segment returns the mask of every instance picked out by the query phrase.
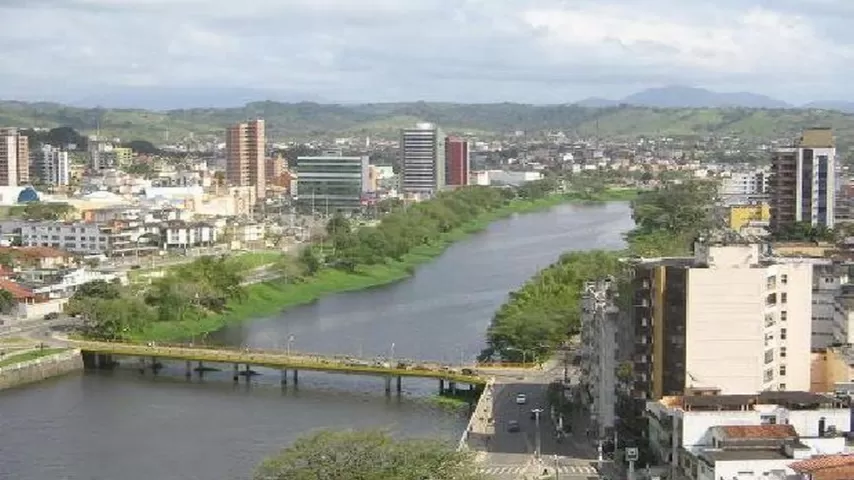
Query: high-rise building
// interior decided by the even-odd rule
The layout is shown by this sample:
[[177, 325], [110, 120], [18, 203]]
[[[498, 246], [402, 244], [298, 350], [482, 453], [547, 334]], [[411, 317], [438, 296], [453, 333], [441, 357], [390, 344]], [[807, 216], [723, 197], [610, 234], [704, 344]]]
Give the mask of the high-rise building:
[[39, 178], [42, 182], [51, 184], [55, 186], [68, 186], [70, 179], [70, 166], [67, 152], [61, 149], [48, 145], [43, 145], [41, 149], [37, 153], [37, 158], [36, 165]]
[[281, 180], [280, 178], [284, 172], [285, 164], [285, 160], [279, 154], [266, 159], [265, 173], [268, 184], [275, 184]]
[[367, 156], [344, 156], [339, 152], [326, 152], [320, 156], [312, 156], [298, 157], [296, 166], [297, 176], [297, 206], [304, 211], [324, 212], [330, 214], [344, 210], [350, 211], [361, 209], [369, 184], [369, 165]]
[[415, 128], [402, 130], [400, 146], [401, 154], [401, 189], [403, 193], [418, 196], [432, 196], [445, 186], [445, 139], [441, 129], [429, 123], [419, 123]]
[[688, 392], [705, 392], [727, 394], [750, 394], [762, 391], [810, 390], [810, 381], [812, 264], [799, 262], [779, 263], [761, 254], [759, 245], [711, 243], [695, 247], [695, 257], [643, 260], [634, 266], [632, 323], [635, 342], [632, 385], [633, 397], [640, 399], [658, 399], [668, 395], [682, 395]]
[[446, 158], [445, 185], [450, 186], [464, 186], [469, 184], [470, 164], [470, 159], [469, 144], [466, 140], [456, 137], [447, 137], [445, 142], [446, 148], [445, 160]]
[[256, 197], [260, 202], [264, 198], [266, 191], [266, 176], [265, 172], [266, 160], [266, 141], [264, 120], [259, 119], [250, 122], [237, 124], [228, 128], [226, 134], [226, 180], [230, 186], [254, 186], [256, 190]]
[[769, 188], [771, 197], [771, 230], [778, 230], [794, 223], [804, 222], [814, 226], [824, 226], [832, 229], [834, 223], [836, 188], [835, 145], [832, 130], [827, 128], [805, 130], [795, 146], [775, 149], [772, 158], [772, 176]]
[[0, 185], [5, 186], [14, 186], [23, 185], [29, 183], [29, 153], [28, 138], [20, 134], [17, 129], [2, 129], [0, 132]]

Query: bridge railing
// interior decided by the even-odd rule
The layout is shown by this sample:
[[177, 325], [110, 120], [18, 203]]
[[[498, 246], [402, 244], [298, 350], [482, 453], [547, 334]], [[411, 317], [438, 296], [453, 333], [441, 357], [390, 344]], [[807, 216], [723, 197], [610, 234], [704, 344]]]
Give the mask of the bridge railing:
[[480, 362], [476, 364], [476, 368], [495, 368], [518, 369], [530, 369], [538, 367], [540, 364], [531, 362], [523, 363], [501, 362]]

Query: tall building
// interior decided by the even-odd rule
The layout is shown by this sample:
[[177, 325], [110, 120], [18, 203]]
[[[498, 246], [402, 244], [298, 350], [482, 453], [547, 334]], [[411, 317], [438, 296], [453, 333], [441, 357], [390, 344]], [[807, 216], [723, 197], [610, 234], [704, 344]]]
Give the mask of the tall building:
[[265, 173], [268, 184], [275, 184], [281, 180], [280, 177], [283, 175], [285, 166], [285, 160], [281, 156], [277, 155], [266, 159]]
[[725, 394], [751, 394], [761, 391], [810, 390], [810, 369], [812, 264], [806, 263], [778, 263], [760, 253], [759, 245], [711, 243], [696, 246], [694, 257], [644, 260], [634, 266], [633, 326], [636, 345], [634, 354], [633, 397], [640, 399], [658, 399], [670, 395], [682, 395], [688, 392], [713, 392]]
[[445, 139], [441, 129], [429, 123], [419, 123], [415, 128], [402, 130], [400, 146], [401, 152], [401, 189], [403, 193], [419, 196], [432, 196], [445, 186]]
[[446, 142], [446, 152], [445, 156], [446, 162], [445, 185], [452, 186], [464, 186], [469, 184], [470, 164], [470, 156], [469, 145], [466, 140], [455, 137], [447, 137]]
[[368, 189], [369, 165], [367, 156], [344, 156], [340, 152], [326, 152], [320, 156], [312, 156], [298, 157], [296, 169], [297, 173], [297, 206], [304, 211], [324, 212], [330, 214], [343, 210], [350, 211], [362, 208], [363, 197]]
[[51, 184], [55, 186], [68, 186], [70, 179], [70, 166], [67, 152], [50, 145], [43, 145], [41, 149], [37, 153], [37, 159], [36, 164], [38, 175], [42, 182]]
[[14, 186], [23, 185], [29, 183], [29, 166], [30, 162], [29, 153], [28, 138], [20, 134], [17, 129], [0, 129], [0, 186]]
[[230, 186], [253, 186], [256, 190], [256, 197], [258, 201], [263, 200], [266, 190], [266, 176], [265, 172], [266, 160], [266, 141], [264, 120], [259, 119], [250, 122], [237, 124], [228, 128], [226, 134], [226, 180]]
[[832, 130], [827, 128], [805, 130], [795, 146], [776, 149], [772, 157], [772, 176], [769, 188], [771, 196], [771, 229], [776, 230], [798, 222], [804, 222], [816, 226], [825, 226], [831, 229], [834, 225], [836, 188], [835, 146]]

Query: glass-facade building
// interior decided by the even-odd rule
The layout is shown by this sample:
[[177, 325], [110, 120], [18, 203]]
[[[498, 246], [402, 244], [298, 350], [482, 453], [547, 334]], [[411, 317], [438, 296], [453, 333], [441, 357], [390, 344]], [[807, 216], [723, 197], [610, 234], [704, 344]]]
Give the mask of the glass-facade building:
[[361, 209], [368, 185], [369, 165], [367, 156], [344, 156], [339, 153], [330, 152], [319, 156], [298, 157], [296, 166], [297, 174], [296, 205], [303, 212], [331, 213]]

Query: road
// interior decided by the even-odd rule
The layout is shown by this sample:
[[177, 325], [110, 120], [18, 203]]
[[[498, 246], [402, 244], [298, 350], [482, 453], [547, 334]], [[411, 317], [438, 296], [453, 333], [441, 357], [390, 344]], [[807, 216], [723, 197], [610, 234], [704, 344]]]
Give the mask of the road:
[[[586, 425], [573, 423], [572, 432], [560, 440], [556, 434], [557, 426], [549, 413], [547, 397], [548, 386], [551, 382], [563, 379], [564, 369], [559, 362], [554, 361], [545, 365], [542, 370], [508, 370], [494, 374], [495, 384], [492, 402], [492, 410], [494, 422], [494, 432], [486, 445], [486, 452], [479, 455], [482, 465], [481, 471], [496, 479], [503, 480], [526, 478], [540, 478], [544, 472], [553, 477], [579, 480], [588, 478], [597, 479], [596, 461], [596, 449], [586, 437]], [[520, 432], [511, 432], [508, 428], [509, 421], [518, 421]], [[533, 409], [541, 409], [539, 428], [532, 412]], [[523, 404], [516, 403], [518, 394], [525, 394], [527, 401]], [[569, 371], [570, 382], [577, 383], [577, 372]], [[538, 441], [540, 445], [540, 458], [535, 457]]]

